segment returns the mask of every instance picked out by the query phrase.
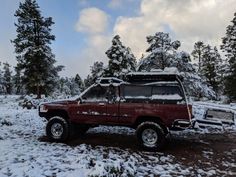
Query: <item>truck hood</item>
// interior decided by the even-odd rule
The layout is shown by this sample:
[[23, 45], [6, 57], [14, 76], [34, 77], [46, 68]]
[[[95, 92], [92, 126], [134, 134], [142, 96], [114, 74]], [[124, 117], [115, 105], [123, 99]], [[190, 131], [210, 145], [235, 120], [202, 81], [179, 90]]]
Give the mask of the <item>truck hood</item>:
[[51, 105], [49, 106], [54, 105], [66, 105], [71, 104], [75, 104], [78, 102], [75, 100], [57, 100], [59, 101], [55, 101], [44, 103], [41, 104], [46, 105]]

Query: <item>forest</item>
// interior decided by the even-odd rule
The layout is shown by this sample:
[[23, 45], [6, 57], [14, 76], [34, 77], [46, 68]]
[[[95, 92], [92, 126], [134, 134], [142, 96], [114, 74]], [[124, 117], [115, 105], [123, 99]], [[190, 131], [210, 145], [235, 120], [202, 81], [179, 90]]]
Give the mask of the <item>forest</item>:
[[[55, 177], [75, 176], [84, 177], [114, 177], [159, 176], [163, 177], [172, 176], [223, 176], [236, 176], [236, 39], [236, 11], [229, 21], [223, 15], [231, 7], [235, 7], [235, 0], [219, 1], [209, 0], [189, 1], [143, 0], [138, 1], [131, 0], [126, 1], [122, 0], [92, 1], [87, 0], [63, 1], [23, 0], [13, 1], [3, 0], [1, 6], [5, 22], [5, 4], [13, 3], [12, 20], [12, 26], [15, 30], [15, 37], [8, 39], [9, 30], [3, 33], [13, 46], [16, 64], [11, 65], [11, 58], [1, 58], [0, 69], [0, 177], [16, 176]], [[187, 52], [183, 48], [186, 41], [176, 39], [172, 31], [159, 28], [146, 36], [141, 44], [146, 44], [145, 53], [140, 57], [136, 57], [127, 43], [122, 35], [112, 32], [108, 47], [103, 51], [105, 58], [93, 58], [85, 61], [92, 61], [89, 73], [85, 78], [79, 69], [75, 75], [68, 77], [62, 76], [63, 69], [73, 70], [58, 64], [60, 53], [54, 51], [53, 45], [59, 35], [54, 35], [58, 14], [73, 19], [70, 11], [79, 10], [84, 15], [86, 9], [92, 17], [103, 16], [107, 20], [120, 20], [123, 15], [130, 22], [130, 14], [125, 11], [136, 9], [139, 13], [133, 12], [135, 24], [135, 30], [141, 28], [144, 20], [148, 20], [149, 26], [156, 27], [153, 20], [149, 21], [147, 17], [159, 20], [153, 11], [160, 10], [159, 15], [166, 11], [169, 18], [173, 12], [173, 19], [184, 17], [177, 20], [178, 25], [193, 19], [199, 19], [207, 14], [211, 14], [204, 21], [211, 24], [209, 17], [213, 17], [217, 13], [227, 24], [224, 35], [221, 39], [215, 39], [221, 42], [216, 46], [202, 39], [191, 42], [192, 50]], [[171, 71], [178, 69], [178, 74], [182, 77], [188, 100], [182, 101], [175, 101], [175, 94], [156, 95], [162, 102], [149, 101], [138, 104], [130, 102], [128, 107], [123, 99], [112, 100], [104, 94], [107, 104], [87, 104], [85, 100], [77, 96], [101, 77], [116, 77], [122, 80], [128, 79], [127, 73], [136, 72], [142, 73], [167, 71], [167, 67]], [[148, 136], [160, 130], [154, 139], [159, 140], [161, 134], [165, 135], [166, 141], [166, 147], [161, 151], [147, 151], [139, 147], [136, 128], [146, 124], [150, 126], [145, 128], [149, 131]], [[61, 129], [62, 136], [65, 132], [69, 135], [69, 128], [79, 131], [85, 127], [84, 134], [79, 134], [65, 142], [53, 141], [47, 136], [49, 131], [56, 133]], [[162, 120], [169, 121], [174, 114], [181, 115], [185, 109], [188, 116], [187, 126], [174, 131], [173, 127], [177, 121], [181, 122], [182, 116], [167, 127], [162, 124]], [[106, 124], [110, 118], [125, 123], [131, 117], [129, 111], [133, 114], [146, 112], [146, 116], [142, 115], [135, 126], [117, 126], [118, 124]], [[104, 121], [99, 124], [81, 124], [79, 115], [84, 115], [97, 121]], [[76, 38], [73, 42], [77, 42], [84, 47], [88, 41]], [[71, 115], [78, 116], [74, 119], [79, 123], [72, 126]], [[97, 27], [96, 17], [88, 27]], [[64, 52], [71, 47], [63, 40]], [[47, 18], [46, 6], [54, 16]], [[156, 109], [155, 115], [151, 117], [149, 109]], [[158, 112], [163, 112], [164, 119], [159, 119]], [[153, 93], [153, 87], [142, 87], [147, 90]], [[120, 108], [122, 104], [127, 113], [122, 113]], [[83, 65], [81, 61], [74, 63], [77, 67]], [[189, 10], [191, 14], [189, 18], [185, 10]], [[95, 90], [92, 95], [103, 92]], [[111, 110], [111, 106], [116, 106], [116, 111]], [[61, 36], [68, 37], [63, 30]], [[172, 101], [165, 105], [165, 99]], [[43, 118], [39, 114], [49, 115]], [[68, 60], [64, 57], [65, 66]], [[113, 16], [118, 12], [117, 19]], [[200, 32], [196, 34], [201, 39]], [[94, 39], [88, 37], [84, 39], [90, 40]], [[79, 107], [86, 108], [80, 111]], [[197, 28], [194, 26], [187, 30]], [[70, 27], [63, 24], [64, 28]], [[101, 31], [100, 28], [93, 31]], [[113, 85], [103, 84], [109, 87]], [[109, 95], [115, 95], [113, 91]], [[81, 6], [77, 7], [79, 1]], [[235, 9], [231, 10], [232, 15]]]
[[146, 54], [140, 58], [136, 58], [129, 47], [124, 45], [119, 35], [115, 35], [111, 41], [111, 47], [104, 51], [107, 56], [107, 64], [97, 60], [90, 68], [90, 73], [84, 80], [80, 77], [79, 73], [72, 77], [61, 77], [59, 73], [65, 66], [56, 66], [56, 56], [52, 51], [50, 44], [57, 38], [51, 32], [51, 28], [54, 23], [52, 17], [43, 17], [41, 13], [40, 8], [36, 1], [28, 0], [20, 4], [14, 15], [17, 20], [15, 24], [17, 36], [11, 41], [15, 49], [17, 63], [16, 66], [11, 66], [7, 61], [0, 64], [0, 94], [15, 94], [19, 95], [34, 94], [39, 98], [43, 95], [54, 97], [62, 96], [64, 97], [77, 95], [94, 82], [98, 77], [115, 77], [123, 79], [127, 73], [136, 71], [143, 72], [162, 70], [167, 67], [176, 67], [181, 75], [184, 77], [184, 85], [188, 95], [194, 100], [220, 100], [226, 102], [233, 102], [236, 98], [236, 17], [236, 13], [227, 27], [220, 47], [214, 46], [207, 44], [202, 41], [196, 41], [193, 45], [193, 49], [191, 53], [184, 51], [180, 51], [181, 41], [173, 40], [167, 32], [157, 32], [146, 37], [146, 41], [149, 46], [146, 50]]

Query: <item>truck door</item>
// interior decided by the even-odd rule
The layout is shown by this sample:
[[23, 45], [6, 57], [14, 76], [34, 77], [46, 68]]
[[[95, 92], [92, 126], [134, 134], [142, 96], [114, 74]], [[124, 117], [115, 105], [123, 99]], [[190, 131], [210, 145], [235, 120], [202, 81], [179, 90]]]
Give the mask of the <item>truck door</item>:
[[124, 124], [133, 124], [137, 116], [142, 115], [143, 115], [144, 110], [143, 107], [144, 104], [149, 101], [151, 94], [151, 88], [150, 86], [134, 85], [123, 85], [121, 89], [121, 93], [120, 110], [120, 122]]
[[106, 122], [107, 114], [107, 104], [108, 102], [106, 96], [106, 88], [100, 85], [96, 85], [92, 87], [81, 97], [81, 103], [78, 104], [76, 110], [76, 119], [75, 121], [79, 123], [93, 123], [98, 124]]
[[112, 124], [119, 124], [119, 97], [120, 99], [119, 94], [119, 87], [117, 86], [110, 85], [107, 90], [107, 97], [108, 101], [107, 106], [107, 123]]

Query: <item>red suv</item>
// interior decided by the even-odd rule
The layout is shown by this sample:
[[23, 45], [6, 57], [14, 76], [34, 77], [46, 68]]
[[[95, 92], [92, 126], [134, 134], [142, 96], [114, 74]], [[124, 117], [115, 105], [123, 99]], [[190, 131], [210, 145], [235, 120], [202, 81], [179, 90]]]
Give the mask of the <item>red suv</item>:
[[191, 117], [191, 106], [188, 105], [180, 79], [181, 78], [177, 75], [150, 73], [132, 73], [126, 76], [127, 82], [114, 78], [102, 78], [100, 79], [81, 94], [77, 99], [73, 100], [60, 101], [41, 104], [39, 108], [39, 115], [46, 118], [48, 121], [46, 128], [46, 133], [49, 138], [56, 141], [66, 141], [71, 135], [76, 133], [83, 134], [91, 127], [102, 125], [121, 126], [126, 126], [136, 129], [136, 134], [139, 144], [143, 147], [150, 150], [158, 150], [162, 148], [165, 143], [165, 138], [168, 133], [170, 128], [177, 128], [189, 126]]

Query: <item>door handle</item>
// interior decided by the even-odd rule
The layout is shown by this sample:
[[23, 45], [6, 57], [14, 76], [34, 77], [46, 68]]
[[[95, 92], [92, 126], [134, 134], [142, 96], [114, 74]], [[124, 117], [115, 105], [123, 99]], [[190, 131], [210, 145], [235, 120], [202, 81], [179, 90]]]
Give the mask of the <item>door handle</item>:
[[100, 103], [97, 105], [101, 106], [105, 106], [105, 103]]

